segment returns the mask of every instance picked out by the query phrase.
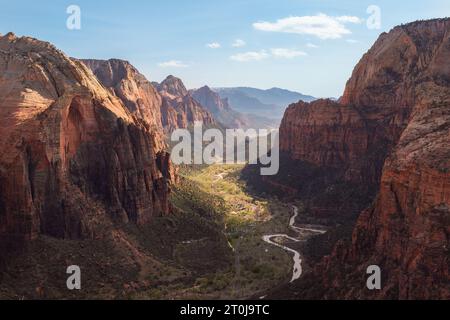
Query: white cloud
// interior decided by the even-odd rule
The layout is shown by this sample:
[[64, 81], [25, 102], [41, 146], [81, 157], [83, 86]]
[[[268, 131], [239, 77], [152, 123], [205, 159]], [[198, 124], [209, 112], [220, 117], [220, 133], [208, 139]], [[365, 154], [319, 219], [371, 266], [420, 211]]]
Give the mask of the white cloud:
[[309, 48], [318, 48], [318, 46], [314, 44], [310, 43], [308, 43], [305, 45]]
[[360, 24], [364, 21], [358, 17], [354, 16], [338, 16], [340, 17], [336, 17], [336, 21], [337, 20], [344, 23], [349, 23]]
[[321, 39], [335, 39], [340, 38], [344, 35], [351, 34], [351, 31], [347, 28], [345, 24], [351, 23], [355, 24], [363, 22], [360, 18], [352, 16], [343, 16], [333, 17], [321, 13], [314, 16], [296, 16], [280, 19], [275, 22], [269, 22], [263, 21], [254, 23], [253, 27], [258, 30], [270, 32], [278, 32], [300, 34], [316, 36]]
[[234, 55], [231, 56], [230, 59], [236, 61], [240, 62], [255, 61], [260, 61], [264, 59], [269, 58], [270, 56], [265, 50], [261, 50], [257, 52], [256, 51], [241, 53]]
[[240, 39], [237, 39], [233, 42], [232, 47], [239, 48], [237, 47], [242, 47], [246, 45], [246, 42]]
[[163, 62], [158, 64], [159, 67], [166, 68], [184, 68], [189, 66], [178, 60], [171, 60], [169, 61]]
[[270, 53], [265, 50], [245, 52], [246, 53], [241, 53], [231, 56], [230, 59], [236, 61], [241, 62], [256, 61], [260, 61], [271, 57], [280, 58], [290, 59], [301, 56], [305, 56], [308, 54], [302, 51], [284, 48], [270, 48]]
[[210, 43], [206, 45], [208, 48], [215, 49], [221, 48], [221, 44], [217, 42], [212, 42], [214, 43]]
[[271, 52], [274, 57], [281, 58], [287, 58], [289, 59], [301, 56], [305, 56], [307, 55], [305, 52], [301, 51], [283, 48], [273, 48], [275, 49], [271, 49]]

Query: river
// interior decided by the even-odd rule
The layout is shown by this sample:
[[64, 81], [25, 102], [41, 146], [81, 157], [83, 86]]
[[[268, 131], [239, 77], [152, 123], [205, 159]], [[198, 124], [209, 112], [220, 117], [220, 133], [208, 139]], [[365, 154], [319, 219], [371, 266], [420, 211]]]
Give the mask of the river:
[[294, 263], [293, 268], [293, 273], [291, 283], [295, 281], [300, 278], [303, 272], [302, 265], [302, 260], [300, 252], [286, 246], [273, 241], [274, 238], [284, 238], [290, 241], [296, 242], [305, 241], [304, 236], [301, 234], [304, 232], [308, 232], [316, 234], [323, 234], [327, 232], [324, 230], [317, 229], [306, 227], [299, 227], [295, 226], [296, 219], [299, 213], [298, 207], [292, 205], [293, 211], [293, 215], [290, 219], [289, 226], [292, 230], [298, 234], [297, 238], [292, 237], [286, 234], [276, 234], [266, 235], [262, 238], [265, 242], [280, 248], [289, 252], [293, 254], [293, 259]]

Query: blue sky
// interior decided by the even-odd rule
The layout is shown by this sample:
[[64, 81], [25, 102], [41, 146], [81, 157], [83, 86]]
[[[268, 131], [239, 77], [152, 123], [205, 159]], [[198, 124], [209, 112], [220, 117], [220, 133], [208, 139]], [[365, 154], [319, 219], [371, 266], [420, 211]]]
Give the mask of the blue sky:
[[[390, 30], [393, 26], [415, 20], [450, 16], [450, 0], [377, 1], [373, 0], [232, 0], [223, 1], [207, 0], [152, 1], [136, 0], [125, 1], [43, 0], [39, 1], [0, 0], [0, 33], [11, 31], [19, 35], [27, 35], [51, 42], [71, 56], [82, 58], [119, 58], [128, 60], [152, 81], [160, 81], [169, 74], [180, 76], [190, 89], [207, 84], [214, 87], [233, 86], [251, 86], [261, 88], [281, 87], [320, 97], [340, 96], [354, 66], [382, 32]], [[70, 30], [66, 27], [67, 7], [73, 4], [81, 8], [81, 30]], [[369, 16], [366, 9], [371, 5], [377, 5], [381, 11], [381, 29], [369, 29], [366, 22]]]

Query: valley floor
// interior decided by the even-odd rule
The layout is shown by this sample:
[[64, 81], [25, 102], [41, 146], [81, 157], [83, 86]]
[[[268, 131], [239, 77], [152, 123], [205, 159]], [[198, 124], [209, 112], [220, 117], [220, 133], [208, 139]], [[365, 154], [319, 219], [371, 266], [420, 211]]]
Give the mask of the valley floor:
[[[301, 219], [304, 214], [301, 203], [294, 203], [298, 209], [294, 217], [293, 204], [283, 202], [273, 197], [259, 196], [252, 192], [241, 178], [242, 165], [216, 165], [205, 167], [185, 167], [180, 170], [181, 182], [175, 188], [172, 197], [175, 215], [156, 218], [151, 224], [141, 227], [129, 225], [111, 225], [98, 232], [96, 239], [81, 241], [59, 240], [47, 237], [41, 237], [22, 252], [11, 257], [0, 273], [0, 298], [12, 299], [63, 298], [87, 299], [244, 299], [263, 296], [273, 288], [297, 279], [308, 266], [301, 254], [306, 240], [317, 233], [314, 225]], [[78, 291], [67, 291], [65, 268], [70, 265], [79, 265], [82, 271], [82, 289]], [[309, 224], [300, 228], [301, 221]]]

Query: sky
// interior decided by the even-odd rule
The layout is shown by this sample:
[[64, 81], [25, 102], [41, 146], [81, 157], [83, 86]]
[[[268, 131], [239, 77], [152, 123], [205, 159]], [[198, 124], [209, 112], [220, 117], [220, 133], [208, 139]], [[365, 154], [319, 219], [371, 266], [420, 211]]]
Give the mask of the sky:
[[[108, 59], [113, 58], [128, 60], [151, 81], [161, 81], [170, 74], [180, 77], [189, 89], [206, 85], [217, 87], [250, 86], [264, 89], [279, 87], [319, 97], [340, 97], [356, 63], [382, 33], [397, 25], [421, 19], [437, 18], [450, 16], [450, 0], [411, 0], [407, 1], [369, 0], [185, 0], [131, 0], [127, 1], [47, 0], [34, 1], [10, 0], [0, 0], [0, 33], [5, 34], [11, 31], [20, 36], [30, 36], [50, 42], [70, 56], [78, 58]], [[80, 11], [81, 28], [74, 28], [74, 11], [66, 12], [70, 5], [77, 5]], [[67, 27], [68, 20], [72, 28]]]

